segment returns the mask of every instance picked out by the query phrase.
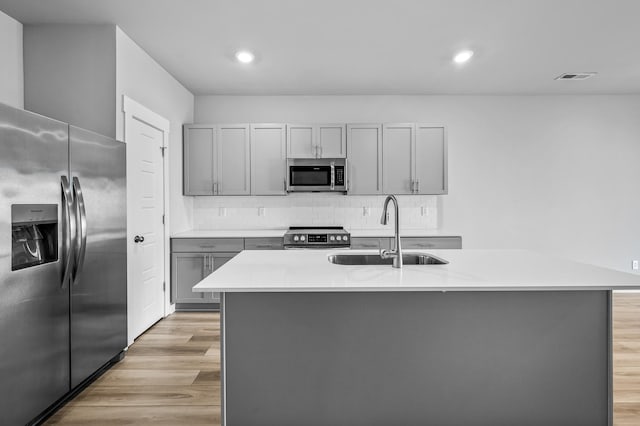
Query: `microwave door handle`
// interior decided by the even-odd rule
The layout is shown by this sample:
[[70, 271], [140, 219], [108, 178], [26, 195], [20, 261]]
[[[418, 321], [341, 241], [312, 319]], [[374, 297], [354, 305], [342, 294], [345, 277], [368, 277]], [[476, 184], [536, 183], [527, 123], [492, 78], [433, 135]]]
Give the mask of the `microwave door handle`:
[[333, 191], [335, 188], [335, 163], [333, 162], [330, 163], [331, 171], [331, 184], [330, 189]]

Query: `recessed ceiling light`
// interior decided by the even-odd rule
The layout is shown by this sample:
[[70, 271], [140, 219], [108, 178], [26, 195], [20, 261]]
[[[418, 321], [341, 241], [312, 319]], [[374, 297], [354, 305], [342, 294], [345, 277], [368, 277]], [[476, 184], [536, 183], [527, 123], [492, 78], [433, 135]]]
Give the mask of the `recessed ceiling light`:
[[594, 72], [577, 72], [575, 73], [565, 73], [555, 78], [555, 80], [557, 80], [568, 81], [566, 80], [573, 81], [584, 80], [592, 77], [596, 75], [598, 73]]
[[460, 64], [462, 64], [470, 60], [474, 53], [473, 51], [469, 50], [463, 50], [456, 54], [453, 59], [455, 63]]
[[255, 58], [254, 54], [250, 51], [242, 50], [243, 51], [238, 51], [235, 55], [236, 59], [240, 62], [246, 64], [253, 62]]

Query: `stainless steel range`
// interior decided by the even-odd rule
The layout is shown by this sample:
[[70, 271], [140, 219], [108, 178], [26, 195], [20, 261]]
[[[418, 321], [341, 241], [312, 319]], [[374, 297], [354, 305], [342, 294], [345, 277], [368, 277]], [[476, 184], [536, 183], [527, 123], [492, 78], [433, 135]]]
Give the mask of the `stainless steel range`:
[[305, 248], [314, 248], [318, 249], [327, 248], [350, 248], [351, 242], [350, 234], [342, 227], [310, 227], [307, 226], [303, 227], [290, 227], [284, 236], [284, 249]]

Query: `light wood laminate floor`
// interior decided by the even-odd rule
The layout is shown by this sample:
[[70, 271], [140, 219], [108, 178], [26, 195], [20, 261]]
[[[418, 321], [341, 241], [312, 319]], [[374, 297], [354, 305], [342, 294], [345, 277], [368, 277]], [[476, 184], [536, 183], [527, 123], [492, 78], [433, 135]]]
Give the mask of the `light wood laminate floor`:
[[[124, 360], [107, 372], [51, 418], [46, 425], [186, 425], [190, 426], [209, 425], [220, 425], [220, 398], [219, 315], [214, 313], [176, 313], [158, 323], [134, 342]], [[640, 294], [627, 293], [614, 295], [614, 422], [615, 426], [640, 425]]]

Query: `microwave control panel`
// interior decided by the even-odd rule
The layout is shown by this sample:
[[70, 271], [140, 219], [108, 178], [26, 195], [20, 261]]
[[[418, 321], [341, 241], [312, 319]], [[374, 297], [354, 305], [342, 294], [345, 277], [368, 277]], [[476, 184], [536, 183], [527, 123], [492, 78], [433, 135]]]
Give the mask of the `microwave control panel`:
[[344, 166], [336, 166], [335, 169], [335, 185], [338, 186], [344, 186], [345, 184], [344, 171]]

